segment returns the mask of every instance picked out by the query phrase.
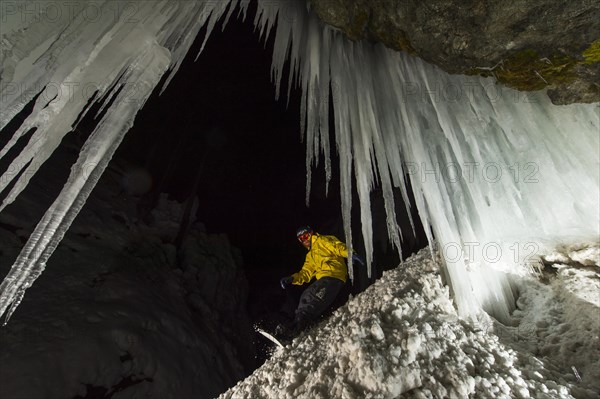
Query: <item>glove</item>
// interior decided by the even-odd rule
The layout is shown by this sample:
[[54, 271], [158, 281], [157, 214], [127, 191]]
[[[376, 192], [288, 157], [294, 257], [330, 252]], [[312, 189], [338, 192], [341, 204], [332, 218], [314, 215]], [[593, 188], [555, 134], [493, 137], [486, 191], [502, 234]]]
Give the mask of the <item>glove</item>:
[[355, 253], [352, 254], [352, 259], [353, 263], [357, 263], [362, 266], [364, 266], [364, 261]]
[[292, 284], [293, 278], [292, 276], [287, 276], [280, 279], [280, 284], [282, 288], [282, 289], [286, 289], [288, 286]]

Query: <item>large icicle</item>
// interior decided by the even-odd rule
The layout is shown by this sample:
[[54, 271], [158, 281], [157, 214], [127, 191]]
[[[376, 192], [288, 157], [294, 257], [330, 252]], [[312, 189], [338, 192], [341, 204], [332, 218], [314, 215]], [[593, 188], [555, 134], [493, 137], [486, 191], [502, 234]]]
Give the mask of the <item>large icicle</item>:
[[24, 149], [13, 157], [9, 167], [0, 178], [0, 192], [4, 191], [12, 181], [16, 180], [0, 209], [13, 202], [39, 168], [57, 147], [64, 135], [74, 129], [78, 117], [85, 114], [96, 101], [104, 101], [105, 114], [85, 144], [66, 184], [57, 198], [37, 226], [0, 287], [0, 316], [11, 306], [7, 319], [19, 303], [25, 291], [43, 271], [47, 261], [86, 200], [125, 134], [132, 125], [136, 114], [170, 67], [175, 72], [201, 28], [207, 25], [207, 37], [223, 14], [229, 9], [229, 16], [238, 2], [169, 0], [136, 2], [108, 0], [70, 3], [23, 1], [3, 7], [1, 110], [0, 124], [2, 128], [38, 94], [34, 109], [0, 153], [0, 158], [8, 156], [13, 145], [30, 130], [35, 129]]
[[[85, 144], [76, 163], [73, 167], [68, 181], [55, 201], [38, 224], [8, 275], [0, 287], [3, 297], [13, 298], [11, 308], [6, 317], [6, 323], [20, 301], [25, 291], [43, 271], [47, 261], [82, 207], [105, 169], [125, 134], [131, 126], [136, 113], [150, 95], [169, 65], [170, 57], [166, 49], [150, 41], [146, 45], [139, 58], [135, 59], [124, 75], [124, 81], [135, 81], [139, 104], [128, 101], [129, 92], [122, 90], [116, 96], [110, 113], [106, 114]], [[4, 313], [9, 301], [1, 301], [0, 314]]]
[[[384, 192], [389, 236], [399, 249], [399, 231], [393, 211], [392, 186], [399, 187], [407, 205], [406, 176], [410, 179], [421, 219], [431, 245], [436, 241], [441, 247], [458, 307], [463, 315], [473, 314], [483, 307], [499, 318], [506, 319], [514, 302], [506, 272], [528, 272], [527, 263], [543, 253], [543, 247], [566, 241], [597, 240], [599, 232], [598, 105], [553, 106], [543, 93], [522, 93], [498, 87], [490, 80], [475, 77], [451, 76], [413, 57], [375, 45], [351, 42], [332, 29], [315, 22], [316, 17], [305, 8], [282, 0], [275, 36], [273, 63], [275, 85], [279, 88], [286, 57], [291, 60], [290, 82], [299, 79], [303, 92], [301, 116], [307, 142], [307, 167], [313, 165], [320, 152], [329, 155], [326, 140], [319, 142], [325, 134], [328, 107], [314, 107], [320, 96], [332, 85], [336, 143], [340, 159], [342, 202], [346, 240], [350, 245], [351, 171], [353, 165], [361, 209], [361, 228], [368, 252], [367, 259], [371, 264], [372, 238], [369, 195], [378, 178]], [[255, 21], [262, 31], [273, 25], [272, 0], [258, 2], [265, 18]], [[328, 43], [315, 52], [316, 43]]]

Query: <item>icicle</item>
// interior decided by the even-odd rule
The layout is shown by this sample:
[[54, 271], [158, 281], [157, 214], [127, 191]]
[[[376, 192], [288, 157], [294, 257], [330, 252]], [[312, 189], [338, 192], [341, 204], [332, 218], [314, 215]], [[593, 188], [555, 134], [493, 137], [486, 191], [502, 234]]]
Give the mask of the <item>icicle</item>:
[[[0, 287], [0, 316], [10, 307], [9, 316], [16, 309], [25, 291], [44, 270], [46, 263], [86, 200], [123, 137], [132, 124], [135, 116], [170, 65], [177, 68], [202, 25], [215, 23], [228, 6], [222, 2], [196, 2], [163, 0], [133, 3], [121, 1], [82, 2], [60, 13], [61, 18], [51, 21], [42, 17], [13, 22], [24, 17], [18, 12], [7, 16], [9, 29], [2, 37], [2, 83], [0, 97], [2, 109], [10, 111], [2, 114], [1, 126], [5, 126], [36, 94], [40, 93], [33, 110], [0, 154], [5, 157], [15, 142], [33, 127], [37, 129], [23, 150], [13, 159], [10, 167], [0, 178], [0, 191], [4, 190], [20, 171], [24, 169], [3, 203], [2, 208], [13, 201], [75, 123], [78, 115], [85, 114], [95, 100], [104, 98], [105, 115], [85, 144], [66, 184], [53, 204], [40, 221]], [[24, 9], [36, 9], [40, 2], [23, 2]], [[87, 17], [87, 7], [91, 4], [96, 12], [93, 20]]]
[[[345, 234], [345, 240], [348, 248], [353, 248], [351, 244], [352, 240], [351, 218], [352, 198], [352, 167], [351, 136], [349, 133], [349, 123], [348, 110], [344, 107], [335, 110], [334, 115], [336, 146], [339, 152], [340, 166], [340, 187], [343, 223]], [[332, 48], [337, 57], [332, 57], [331, 62], [331, 66], [332, 70], [340, 71], [340, 74], [332, 74], [332, 85], [340, 88], [345, 78], [342, 74], [343, 68], [347, 68], [343, 58], [343, 50], [341, 46], [342, 41], [334, 41]], [[333, 91], [333, 99], [334, 104], [344, 101], [342, 91]], [[354, 277], [352, 259], [350, 258], [348, 265], [349, 275], [353, 282]]]
[[77, 162], [73, 167], [68, 181], [55, 201], [35, 229], [5, 280], [0, 287], [2, 294], [0, 298], [0, 314], [4, 313], [9, 305], [13, 304], [6, 321], [20, 301], [24, 292], [43, 271], [48, 260], [88, 197], [124, 136], [131, 126], [136, 113], [145, 102], [169, 65], [170, 58], [167, 50], [155, 44], [148, 43], [141, 56], [135, 60], [123, 78], [123, 83], [135, 80], [139, 104], [131, 101], [130, 93], [123, 89], [116, 98], [111, 112], [103, 118], [84, 146]]
[[19, 289], [16, 293], [14, 298], [7, 312], [6, 311], [6, 316], [4, 321], [3, 326], [7, 325], [12, 315], [20, 303], [21, 303], [25, 293], [25, 288], [28, 288], [24, 286], [23, 288]]

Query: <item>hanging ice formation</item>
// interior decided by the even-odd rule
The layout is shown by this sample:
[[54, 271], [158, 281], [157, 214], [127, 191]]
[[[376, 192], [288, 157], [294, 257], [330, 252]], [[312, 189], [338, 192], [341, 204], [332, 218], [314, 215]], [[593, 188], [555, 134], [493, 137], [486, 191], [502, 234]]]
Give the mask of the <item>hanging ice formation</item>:
[[330, 91], [334, 114], [336, 147], [340, 157], [342, 206], [347, 243], [351, 240], [350, 218], [352, 172], [355, 176], [360, 205], [362, 234], [367, 247], [367, 262], [371, 264], [372, 242], [370, 192], [377, 183], [383, 191], [390, 240], [399, 248], [401, 239], [394, 212], [392, 188], [399, 187], [405, 204], [409, 204], [405, 178], [410, 180], [421, 220], [427, 231], [430, 244], [436, 241], [445, 260], [448, 277], [461, 315], [471, 315], [483, 308], [503, 320], [507, 320], [514, 300], [506, 272], [527, 273], [531, 263], [548, 247], [558, 243], [597, 240], [599, 233], [599, 106], [595, 105], [553, 106], [544, 93], [522, 93], [497, 87], [491, 79], [449, 75], [418, 59], [371, 43], [346, 41], [341, 34], [324, 25], [300, 3], [283, 1], [281, 9], [264, 8], [255, 21], [262, 29], [271, 27], [277, 10], [280, 15], [275, 31], [273, 73], [278, 95], [285, 61], [289, 59], [293, 70], [289, 77], [288, 87], [296, 80], [302, 85], [302, 127], [307, 143], [308, 188], [310, 184], [310, 167], [324, 153], [326, 176], [330, 175], [328, 129]]
[[[353, 173], [360, 202], [362, 235], [366, 244], [368, 264], [372, 261], [370, 191], [378, 184], [384, 192], [389, 238], [399, 249], [401, 239], [394, 212], [392, 187], [399, 187], [407, 204], [407, 177], [412, 185], [419, 213], [431, 244], [435, 238], [445, 259], [450, 282], [461, 314], [470, 315], [483, 308], [500, 317], [508, 317], [512, 300], [506, 271], [517, 272], [545, 246], [564, 241], [597, 239], [599, 232], [598, 107], [593, 105], [552, 106], [543, 94], [526, 94], [500, 89], [489, 80], [446, 74], [420, 60], [376, 45], [350, 41], [312, 16], [303, 1], [259, 0], [255, 24], [263, 36], [275, 34], [272, 74], [278, 97], [286, 59], [292, 65], [286, 86], [302, 85], [302, 129], [307, 145], [307, 200], [312, 168], [323, 155], [327, 177], [331, 176], [328, 123], [330, 100], [334, 111], [336, 149], [340, 156], [341, 190], [346, 242], [351, 243], [350, 211]], [[77, 214], [139, 110], [164, 73], [172, 77], [200, 29], [207, 25], [207, 39], [216, 23], [227, 12], [227, 21], [238, 1], [186, 1], [164, 0], [140, 2], [116, 1], [76, 2], [77, 6], [59, 10], [56, 2], [23, 2], [3, 10], [1, 122], [1, 129], [41, 91], [34, 109], [0, 155], [5, 156], [12, 145], [31, 128], [38, 128], [0, 180], [1, 192], [14, 177], [18, 179], [1, 207], [13, 201], [40, 164], [44, 162], [92, 101], [102, 101], [108, 110], [82, 151], [63, 190], [34, 231], [0, 288], [0, 316], [12, 304], [8, 317], [27, 289], [43, 270], [50, 255]], [[238, 2], [245, 15], [249, 0]]]
[[23, 150], [14, 159], [0, 180], [0, 192], [4, 191], [15, 178], [16, 182], [1, 205], [0, 210], [13, 201], [36, 171], [55, 149], [64, 135], [74, 128], [79, 114], [84, 115], [96, 101], [108, 108], [84, 146], [63, 189], [37, 226], [0, 287], [0, 316], [11, 306], [6, 321], [20, 302], [25, 291], [43, 271], [47, 261], [80, 210], [139, 111], [164, 74], [174, 75], [201, 28], [207, 26], [207, 38], [216, 23], [228, 9], [227, 20], [235, 8], [223, 1], [145, 1], [139, 2], [106, 0], [68, 3], [31, 1], [2, 3], [2, 46], [1, 129], [39, 93], [33, 110], [0, 153], [0, 157], [5, 157], [12, 146], [32, 128], [36, 129]]

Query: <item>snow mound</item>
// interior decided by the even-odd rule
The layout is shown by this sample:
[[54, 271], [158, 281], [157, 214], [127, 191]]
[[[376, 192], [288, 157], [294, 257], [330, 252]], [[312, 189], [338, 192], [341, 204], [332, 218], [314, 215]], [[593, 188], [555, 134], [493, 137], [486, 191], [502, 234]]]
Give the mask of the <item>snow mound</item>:
[[559, 365], [566, 371], [572, 371], [584, 384], [592, 387], [596, 392], [600, 392], [600, 270], [597, 265], [600, 244], [565, 247], [549, 256], [545, 257], [546, 267], [540, 280], [534, 279], [524, 279], [519, 282], [520, 295], [514, 315], [519, 323], [514, 328], [504, 328], [504, 332], [510, 331], [510, 335], [519, 339], [521, 345], [537, 356], [543, 357]]
[[[547, 398], [596, 397], [595, 393], [578, 382], [574, 373], [566, 373], [549, 361], [536, 358], [526, 351], [517, 350], [502, 342], [488, 324], [460, 319], [451, 300], [448, 287], [443, 285], [439, 272], [439, 259], [433, 260], [427, 248], [413, 256], [396, 269], [388, 272], [374, 285], [339, 309], [327, 320], [299, 337], [284, 349], [278, 351], [252, 375], [222, 395], [221, 398], [395, 398], [399, 397], [422, 398], [463, 398], [467, 397], [488, 398]], [[491, 319], [482, 316], [482, 321]]]

